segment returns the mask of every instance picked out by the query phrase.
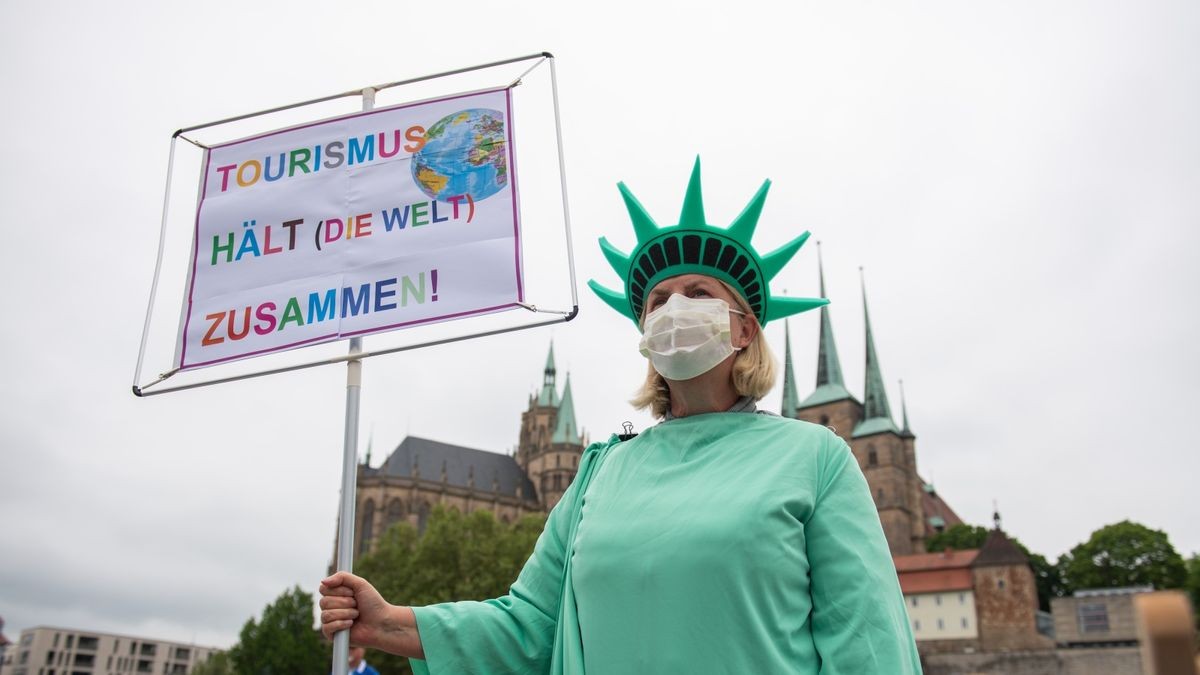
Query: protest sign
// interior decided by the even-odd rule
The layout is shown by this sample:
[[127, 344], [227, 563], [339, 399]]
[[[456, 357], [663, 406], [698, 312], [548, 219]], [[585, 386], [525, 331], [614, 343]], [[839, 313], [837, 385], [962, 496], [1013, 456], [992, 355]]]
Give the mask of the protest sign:
[[188, 276], [175, 351], [175, 367], [183, 371], [322, 342], [516, 308], [524, 300], [510, 89], [502, 88], [368, 111], [263, 134], [205, 149]]

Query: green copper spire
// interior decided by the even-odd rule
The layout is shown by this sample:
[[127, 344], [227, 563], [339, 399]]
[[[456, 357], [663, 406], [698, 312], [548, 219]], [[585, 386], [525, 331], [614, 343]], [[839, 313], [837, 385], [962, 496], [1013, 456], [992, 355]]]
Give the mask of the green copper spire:
[[901, 435], [907, 438], [915, 438], [915, 434], [911, 431], [908, 419], [905, 393], [903, 385], [903, 381], [902, 378], [899, 382], [901, 396], [902, 410], [902, 422]]
[[888, 431], [900, 434], [892, 419], [878, 359], [876, 354], [866, 298], [865, 281], [863, 281], [863, 302], [866, 336], [866, 369], [864, 393], [864, 405], [863, 420], [855, 427], [852, 436], [857, 437]]
[[555, 429], [552, 436], [552, 443], [559, 443], [580, 444], [580, 435], [574, 413], [569, 372], [566, 377], [562, 399], [558, 412]]
[[[832, 329], [828, 305], [820, 307], [820, 326], [816, 389], [798, 407], [803, 408], [853, 398], [849, 391], [845, 388], [840, 362]], [[823, 263], [821, 255], [820, 242], [818, 242], [819, 285], [821, 297], [827, 297], [823, 272]]]
[[799, 402], [793, 369], [790, 341], [790, 324], [785, 319], [785, 356], [781, 413], [783, 417], [796, 418], [796, 410]]
[[557, 407], [559, 403], [556, 388], [556, 372], [554, 360], [553, 343], [551, 342], [544, 371], [543, 385], [537, 401], [537, 405]]
[[747, 302], [761, 324], [828, 304], [826, 299], [777, 297], [770, 294], [769, 283], [793, 257], [809, 237], [806, 231], [772, 253], [760, 255], [751, 244], [771, 181], [765, 181], [742, 212], [725, 228], [709, 224], [705, 216], [700, 178], [700, 162], [697, 156], [686, 191], [679, 223], [660, 227], [623, 183], [618, 184], [638, 242], [629, 254], [623, 253], [603, 237], [599, 241], [601, 250], [621, 281], [620, 290], [611, 290], [590, 279], [588, 284], [602, 300], [618, 312], [639, 324], [646, 295], [661, 281], [684, 274], [701, 274], [722, 280], [737, 290]]

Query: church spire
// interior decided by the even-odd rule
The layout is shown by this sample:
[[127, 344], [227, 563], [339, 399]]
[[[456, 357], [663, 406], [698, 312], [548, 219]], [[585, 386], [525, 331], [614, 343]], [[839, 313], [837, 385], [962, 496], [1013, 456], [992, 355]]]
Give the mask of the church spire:
[[865, 280], [863, 280], [863, 303], [866, 338], [866, 365], [863, 420], [855, 427], [853, 438], [886, 431], [899, 434], [892, 419], [880, 366], [875, 348], [865, 290]]
[[562, 399], [558, 412], [555, 428], [552, 437], [552, 443], [559, 443], [580, 444], [580, 435], [574, 412], [570, 381], [570, 373], [566, 377]]
[[537, 400], [537, 405], [542, 406], [546, 406], [557, 407], [559, 403], [556, 387], [556, 371], [554, 359], [553, 343], [551, 342], [544, 370], [543, 386]]
[[790, 323], [785, 319], [785, 356], [781, 415], [785, 417], [796, 418], [796, 410], [799, 402], [795, 379], [793, 372], [792, 356], [790, 344]]
[[[843, 377], [831, 326], [828, 305], [820, 307], [820, 333], [817, 376], [817, 387], [824, 385], [831, 385], [844, 388]], [[818, 257], [820, 292], [820, 297], [827, 298], [823, 270], [823, 263], [820, 253], [820, 242], [818, 242]]]
[[[842, 372], [832, 329], [828, 305], [820, 307], [820, 328], [816, 388], [798, 407], [803, 408], [854, 398], [845, 387]], [[827, 298], [823, 270], [820, 242], [818, 242], [818, 261], [820, 292], [820, 298]]]
[[899, 383], [901, 397], [902, 411], [902, 422], [901, 435], [908, 438], [915, 438], [915, 434], [911, 431], [908, 419], [905, 393], [902, 378]]

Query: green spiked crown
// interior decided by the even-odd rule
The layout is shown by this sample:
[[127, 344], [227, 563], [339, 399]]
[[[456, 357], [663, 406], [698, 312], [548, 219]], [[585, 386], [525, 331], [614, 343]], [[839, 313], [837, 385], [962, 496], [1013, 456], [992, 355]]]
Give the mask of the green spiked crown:
[[800, 249], [810, 235], [806, 231], [782, 247], [762, 257], [750, 245], [771, 181], [765, 180], [750, 202], [727, 229], [706, 223], [700, 183], [700, 162], [697, 156], [688, 186], [679, 222], [676, 226], [659, 227], [623, 183], [618, 184], [637, 236], [637, 244], [630, 254], [623, 254], [603, 237], [599, 241], [603, 253], [624, 284], [624, 292], [613, 291], [592, 280], [587, 283], [597, 295], [614, 309], [639, 325], [646, 296], [662, 280], [685, 274], [700, 274], [720, 279], [736, 289], [747, 302], [762, 326], [771, 320], [796, 314], [828, 304], [828, 300], [820, 298], [771, 297], [769, 283]]

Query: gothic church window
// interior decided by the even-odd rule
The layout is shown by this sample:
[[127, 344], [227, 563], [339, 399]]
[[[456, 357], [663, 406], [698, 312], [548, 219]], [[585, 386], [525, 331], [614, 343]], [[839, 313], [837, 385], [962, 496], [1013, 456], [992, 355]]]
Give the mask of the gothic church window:
[[418, 519], [418, 533], [423, 534], [426, 528], [430, 508], [428, 502], [422, 502], [419, 506], [417, 511]]
[[404, 518], [404, 508], [400, 498], [393, 498], [389, 504], [387, 509], [386, 524], [387, 529]]
[[876, 466], [878, 463], [878, 455], [876, 449], [873, 445], [868, 445], [868, 466]]
[[359, 550], [360, 554], [364, 553], [368, 550], [370, 541], [373, 537], [373, 528], [375, 505], [373, 500], [369, 499], [364, 504], [362, 520], [360, 528], [361, 533]]

